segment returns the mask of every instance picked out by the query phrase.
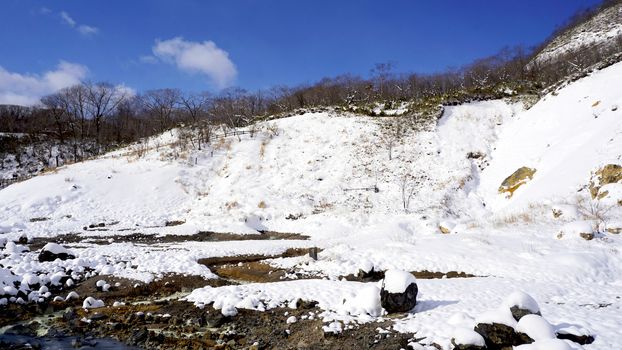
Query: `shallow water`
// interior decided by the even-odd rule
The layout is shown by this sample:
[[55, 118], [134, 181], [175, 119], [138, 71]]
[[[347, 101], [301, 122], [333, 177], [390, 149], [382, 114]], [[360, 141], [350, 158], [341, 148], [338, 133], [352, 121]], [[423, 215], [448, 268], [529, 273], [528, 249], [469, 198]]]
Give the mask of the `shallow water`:
[[100, 339], [90, 339], [84, 340], [79, 337], [62, 336], [60, 337], [36, 337], [20, 335], [2, 334], [0, 337], [0, 348], [5, 349], [32, 349], [53, 350], [76, 349], [121, 350], [133, 350], [138, 348], [129, 346], [116, 340], [108, 338]]

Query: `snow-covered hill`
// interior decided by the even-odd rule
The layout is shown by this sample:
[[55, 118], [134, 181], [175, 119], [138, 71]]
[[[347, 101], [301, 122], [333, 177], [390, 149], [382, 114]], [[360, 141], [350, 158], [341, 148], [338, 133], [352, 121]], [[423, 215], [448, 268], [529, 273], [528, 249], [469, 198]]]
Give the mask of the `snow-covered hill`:
[[622, 2], [608, 8], [598, 13], [592, 18], [567, 31], [562, 33], [556, 37], [542, 49], [534, 59], [534, 63], [553, 63], [559, 56], [570, 53], [599, 48], [609, 45], [622, 38]]
[[[394, 117], [366, 117], [336, 113], [311, 113], [260, 123], [253, 134], [219, 136], [204, 150], [181, 149], [174, 144], [180, 131], [171, 131], [149, 141], [94, 160], [61, 168], [57, 171], [0, 190], [0, 233], [9, 239], [59, 236], [70, 232], [86, 239], [139, 234], [188, 235], [206, 230], [252, 235], [262, 231], [297, 232], [310, 236], [310, 241], [189, 242], [147, 245], [125, 242], [98, 245], [85, 241], [69, 246], [79, 259], [46, 263], [37, 262], [35, 253], [24, 253], [13, 243], [0, 252], [0, 264], [19, 276], [33, 272], [45, 280], [61, 267], [77, 271], [87, 266], [96, 274], [110, 274], [147, 281], [167, 273], [186, 273], [217, 278], [199, 259], [214, 256], [249, 254], [278, 254], [290, 247], [323, 247], [317, 261], [304, 257], [270, 259], [270, 265], [333, 280], [283, 281], [271, 286], [256, 284], [221, 289], [207, 287], [192, 294], [189, 299], [200, 304], [217, 300], [221, 308], [256, 308], [283, 303], [298, 296], [317, 299], [326, 309], [325, 322], [369, 321], [376, 317], [356, 308], [345, 309], [338, 301], [354, 297], [361, 285], [340, 280], [341, 275], [356, 274], [359, 270], [458, 271], [482, 277], [465, 279], [420, 281], [421, 301], [416, 316], [395, 320], [395, 326], [448, 348], [456, 325], [448, 321], [461, 313], [463, 322], [499, 304], [504, 296], [519, 288], [527, 291], [541, 301], [542, 311], [552, 323], [571, 322], [598, 335], [589, 349], [610, 349], [619, 346], [619, 328], [622, 324], [620, 290], [622, 283], [622, 241], [615, 231], [622, 215], [622, 184], [598, 182], [593, 175], [606, 165], [622, 165], [622, 90], [614, 88], [622, 81], [622, 63], [618, 63], [551, 93], [527, 110], [520, 99], [479, 102], [446, 108], [441, 119], [414, 129], [402, 118], [405, 133], [395, 132]], [[498, 191], [506, 178], [525, 166], [530, 175], [510, 184], [512, 195]], [[601, 187], [596, 201], [590, 197], [590, 180]], [[590, 241], [581, 238], [581, 233], [595, 235]], [[583, 233], [584, 224], [595, 229]], [[6, 281], [17, 278], [5, 272]], [[256, 302], [246, 302], [250, 294]], [[608, 305], [597, 309], [588, 305]]]

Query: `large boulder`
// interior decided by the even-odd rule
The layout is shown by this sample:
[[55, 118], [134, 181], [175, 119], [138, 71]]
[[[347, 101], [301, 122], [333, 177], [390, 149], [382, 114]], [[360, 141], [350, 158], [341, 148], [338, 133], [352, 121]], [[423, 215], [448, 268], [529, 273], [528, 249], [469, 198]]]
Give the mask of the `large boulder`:
[[589, 188], [592, 199], [601, 198], [607, 195], [606, 191], [604, 192], [600, 192], [601, 187], [605, 185], [615, 183], [622, 182], [622, 166], [617, 164], [608, 164], [603, 167], [599, 169], [593, 174], [589, 184]]
[[499, 323], [480, 323], [475, 326], [474, 331], [478, 333], [485, 339], [486, 349], [491, 350], [501, 350], [512, 349], [512, 347], [531, 343], [534, 341], [530, 337], [523, 333], [516, 331], [513, 327]]
[[512, 197], [513, 193], [521, 186], [533, 178], [533, 176], [537, 170], [524, 166], [518, 169], [504, 180], [498, 190], [499, 193], [505, 193], [508, 197]]
[[413, 309], [416, 305], [416, 299], [418, 292], [418, 288], [416, 282], [416, 278], [409, 272], [398, 270], [386, 270], [384, 278], [382, 282], [382, 288], [380, 292], [381, 306], [389, 313], [407, 312]]
[[41, 262], [46, 262], [53, 261], [57, 259], [64, 260], [70, 259], [74, 259], [75, 255], [61, 245], [54, 243], [47, 243], [42, 249], [39, 255], [38, 260]]

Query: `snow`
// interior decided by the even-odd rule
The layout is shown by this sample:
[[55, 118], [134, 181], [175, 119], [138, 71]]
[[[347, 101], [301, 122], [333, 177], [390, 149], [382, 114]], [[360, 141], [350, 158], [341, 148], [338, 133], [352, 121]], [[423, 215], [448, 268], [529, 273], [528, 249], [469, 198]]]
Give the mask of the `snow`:
[[104, 307], [105, 305], [103, 301], [101, 300], [96, 299], [92, 297], [87, 297], [83, 302], [82, 308], [83, 307], [84, 309], [97, 308]]
[[50, 253], [58, 255], [59, 254], [69, 254], [73, 255], [71, 252], [64, 247], [58, 244], [50, 242], [45, 245], [42, 249], [42, 251], [49, 251]]
[[382, 286], [387, 292], [392, 293], [401, 293], [405, 292], [408, 287], [412, 284], [416, 284], [416, 280], [414, 276], [410, 273], [405, 271], [391, 269], [386, 271]]
[[[290, 281], [198, 288], [185, 298], [199, 307], [211, 303], [225, 315], [235, 317], [239, 309], [263, 310], [295, 306], [297, 300], [317, 301], [321, 311], [312, 317], [323, 320], [325, 332], [340, 332], [347, 326], [384, 319], [378, 298], [380, 284], [344, 281], [342, 277], [362, 271], [386, 271], [386, 290], [403, 291], [416, 270], [443, 273], [455, 271], [479, 276], [474, 278], [418, 279], [419, 296], [415, 311], [390, 321], [395, 331], [416, 333], [427, 346], [433, 343], [450, 350], [452, 337], [475, 342], [472, 330], [476, 322], [498, 322], [519, 327], [509, 311], [510, 304], [541, 312], [555, 329], [585, 329], [597, 337], [586, 349], [618, 349], [621, 320], [619, 292], [622, 287], [621, 236], [604, 232], [589, 242], [567, 233], [559, 240], [558, 232], [577, 232], [577, 227], [595, 223], [580, 209], [581, 199], [589, 196], [586, 187], [594, 171], [605, 164], [619, 164], [622, 157], [622, 113], [609, 107], [622, 104], [622, 93], [613, 87], [622, 79], [622, 64], [616, 64], [560, 89], [526, 110], [520, 100], [497, 100], [447, 107], [441, 119], [410, 133], [394, 147], [391, 161], [380, 139], [382, 119], [330, 112], [312, 113], [260, 123], [261, 130], [254, 136], [220, 137], [203, 151], [191, 150], [182, 158], [171, 157], [174, 131], [148, 141], [161, 144], [138, 159], [130, 147], [87, 162], [71, 165], [0, 190], [0, 238], [7, 238], [0, 245], [0, 299], [18, 303], [16, 282], [27, 281], [18, 287], [36, 303], [46, 293], [32, 292], [26, 284], [58, 285], [67, 276], [67, 288], [85, 278], [127, 278], [146, 283], [168, 274], [187, 274], [210, 278], [218, 278], [208, 267], [197, 262], [203, 258], [245, 255], [279, 256], [289, 248], [321, 248], [317, 261], [307, 256], [268, 259], [267, 264], [307, 278]], [[141, 243], [124, 240], [128, 235], [185, 236], [208, 231], [237, 233], [254, 239], [259, 230], [305, 234], [310, 239]], [[65, 245], [77, 259], [40, 263], [36, 253], [14, 242], [22, 236], [55, 238], [76, 231], [84, 241]], [[536, 175], [509, 198], [498, 193], [500, 183], [522, 165], [537, 169]], [[407, 208], [403, 207], [401, 182], [406, 173], [422, 178]], [[619, 184], [610, 184], [602, 203], [614, 204], [622, 193]], [[607, 210], [607, 227], [618, 225], [622, 214], [619, 206]], [[266, 132], [267, 125], [277, 126], [278, 136]], [[177, 227], [164, 225], [172, 220], [185, 222]], [[547, 349], [548, 339], [532, 344]], [[439, 225], [453, 234], [441, 235]], [[571, 346], [556, 341], [552, 346]], [[563, 212], [555, 219], [553, 209]]]
[[504, 307], [509, 308], [516, 306], [521, 309], [529, 311], [533, 313], [540, 313], [540, 308], [538, 304], [535, 299], [526, 293], [522, 291], [515, 291], [507, 297], [504, 301]]
[[552, 339], [556, 338], [554, 329], [552, 325], [542, 317], [538, 315], [532, 314], [530, 315], [526, 315], [521, 318], [515, 328], [518, 331], [526, 334], [532, 339], [536, 341], [547, 339]]
[[485, 342], [483, 337], [472, 329], [464, 328], [456, 328], [453, 333], [453, 340], [456, 345], [470, 345], [481, 346], [481, 347], [485, 346]]
[[547, 339], [545, 340], [537, 341], [531, 344], [527, 344], [514, 347], [515, 350], [564, 350], [583, 349], [577, 345], [571, 346], [570, 342], [562, 340], [556, 339]]

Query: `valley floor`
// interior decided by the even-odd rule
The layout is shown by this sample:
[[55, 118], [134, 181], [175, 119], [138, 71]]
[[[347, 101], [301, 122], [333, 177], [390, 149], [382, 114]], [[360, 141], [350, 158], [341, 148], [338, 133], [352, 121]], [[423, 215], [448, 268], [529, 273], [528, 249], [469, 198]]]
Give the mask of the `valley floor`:
[[[151, 140], [146, 145], [131, 147], [10, 186], [0, 191], [0, 331], [0, 344], [20, 336], [34, 343], [40, 335], [111, 337], [142, 347], [200, 346], [230, 348], [378, 348], [453, 349], [452, 338], [473, 327], [515, 291], [525, 291], [538, 302], [543, 316], [557, 331], [569, 329], [595, 337], [584, 349], [616, 349], [622, 344], [622, 257], [621, 250], [622, 183], [600, 183], [599, 199], [593, 200], [588, 192], [598, 168], [622, 162], [622, 94], [608, 87], [622, 79], [622, 64], [617, 64], [565, 87], [529, 107], [521, 99], [480, 102], [447, 108], [439, 121], [415, 124], [395, 140], [390, 118], [373, 118], [333, 113], [313, 113], [261, 123], [253, 134], [219, 136], [203, 151], [179, 146], [176, 129]], [[410, 271], [418, 277], [418, 304], [410, 313], [387, 315], [367, 293], [381, 286], [382, 273], [390, 268]], [[498, 190], [503, 180], [523, 166], [536, 170], [509, 198]], [[40, 253], [47, 243], [59, 243], [74, 259], [39, 261]], [[576, 343], [564, 342], [569, 350], [582, 348]], [[594, 235], [589, 241], [581, 237], [582, 232]], [[317, 260], [308, 254], [317, 247]], [[42, 320], [41, 314], [57, 316]]]

